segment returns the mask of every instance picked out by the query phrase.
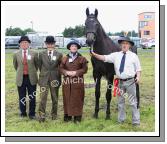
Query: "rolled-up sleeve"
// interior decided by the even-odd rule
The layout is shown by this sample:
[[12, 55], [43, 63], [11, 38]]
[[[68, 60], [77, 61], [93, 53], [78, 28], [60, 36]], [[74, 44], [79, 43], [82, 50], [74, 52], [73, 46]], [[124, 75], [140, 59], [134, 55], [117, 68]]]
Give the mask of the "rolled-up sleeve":
[[138, 56], [136, 54], [135, 66], [136, 72], [143, 70], [141, 68], [141, 66]]
[[104, 55], [105, 59], [104, 62], [113, 63], [114, 63], [114, 53], [112, 53], [108, 55]]

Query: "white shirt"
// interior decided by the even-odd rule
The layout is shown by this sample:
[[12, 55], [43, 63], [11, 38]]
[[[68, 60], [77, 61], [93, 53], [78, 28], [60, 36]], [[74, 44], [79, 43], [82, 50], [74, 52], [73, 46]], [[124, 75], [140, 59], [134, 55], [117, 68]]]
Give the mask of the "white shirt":
[[[22, 49], [22, 56], [24, 59], [24, 52], [25, 50]], [[28, 57], [28, 49], [26, 49], [26, 53], [26, 57]]]
[[115, 52], [108, 55], [104, 55], [105, 57], [105, 61], [103, 62], [113, 63], [114, 65], [115, 71], [118, 78], [123, 79], [131, 78], [135, 76], [136, 72], [141, 71], [141, 67], [140, 62], [138, 56], [134, 53], [130, 51], [127, 51], [126, 54], [124, 69], [124, 71], [120, 74], [119, 70], [123, 54], [123, 51], [119, 51], [121, 52]]

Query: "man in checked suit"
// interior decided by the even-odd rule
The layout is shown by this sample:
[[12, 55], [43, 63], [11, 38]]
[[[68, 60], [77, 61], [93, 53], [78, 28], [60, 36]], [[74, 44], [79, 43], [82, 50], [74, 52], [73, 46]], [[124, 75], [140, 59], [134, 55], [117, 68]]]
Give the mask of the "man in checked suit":
[[40, 101], [38, 113], [39, 113], [39, 122], [44, 122], [45, 120], [46, 115], [45, 114], [48, 91], [49, 88], [50, 90], [52, 102], [52, 108], [51, 112], [52, 120], [55, 120], [57, 117], [57, 112], [58, 98], [58, 94], [59, 88], [61, 84], [61, 76], [59, 70], [59, 66], [61, 62], [62, 56], [63, 55], [56, 50], [55, 49], [55, 41], [53, 36], [47, 36], [46, 39], [45, 43], [47, 47], [47, 50], [45, 50], [40, 53], [39, 54], [39, 68], [40, 72], [39, 76], [40, 94]]
[[21, 117], [25, 117], [27, 116], [26, 107], [26, 93], [28, 90], [28, 97], [27, 97], [29, 101], [29, 118], [31, 119], [35, 119], [35, 115], [36, 99], [36, 86], [38, 79], [37, 75], [38, 63], [38, 53], [37, 53], [29, 48], [31, 42], [27, 36], [22, 36], [19, 41], [20, 46], [20, 50], [15, 53], [13, 57], [13, 65], [16, 71], [16, 83], [18, 88], [19, 100], [20, 115]]

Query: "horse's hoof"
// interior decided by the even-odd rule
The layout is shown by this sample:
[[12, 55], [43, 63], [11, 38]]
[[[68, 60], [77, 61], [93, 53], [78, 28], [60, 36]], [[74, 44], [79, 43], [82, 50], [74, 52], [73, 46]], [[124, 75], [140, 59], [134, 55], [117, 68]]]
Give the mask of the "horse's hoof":
[[93, 117], [93, 118], [98, 119], [98, 114], [94, 114]]
[[111, 119], [110, 116], [106, 116], [105, 120], [110, 120]]

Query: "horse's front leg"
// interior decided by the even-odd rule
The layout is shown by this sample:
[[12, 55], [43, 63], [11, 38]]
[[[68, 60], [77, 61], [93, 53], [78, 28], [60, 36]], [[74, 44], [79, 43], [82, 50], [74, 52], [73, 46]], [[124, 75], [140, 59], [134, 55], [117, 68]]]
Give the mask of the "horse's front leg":
[[107, 90], [106, 95], [107, 106], [106, 113], [106, 120], [110, 119], [110, 105], [112, 97], [111, 91], [112, 91], [113, 78], [112, 80], [110, 80], [112, 79], [108, 80]]
[[100, 90], [100, 85], [101, 77], [96, 77], [96, 81], [94, 82], [96, 82], [95, 89], [95, 109], [94, 118], [98, 119], [96, 118], [98, 118], [99, 106]]

